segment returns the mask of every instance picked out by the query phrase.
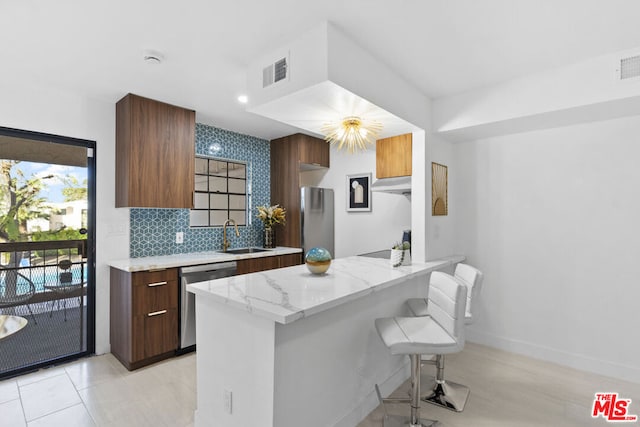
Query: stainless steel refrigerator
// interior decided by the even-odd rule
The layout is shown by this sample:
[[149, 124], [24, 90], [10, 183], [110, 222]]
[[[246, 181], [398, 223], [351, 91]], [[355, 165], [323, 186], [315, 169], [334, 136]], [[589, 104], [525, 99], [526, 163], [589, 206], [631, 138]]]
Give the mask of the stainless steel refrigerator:
[[322, 247], [328, 250], [333, 258], [335, 257], [334, 244], [334, 194], [333, 189], [313, 187], [301, 187], [301, 242], [304, 254], [310, 249], [314, 247]]

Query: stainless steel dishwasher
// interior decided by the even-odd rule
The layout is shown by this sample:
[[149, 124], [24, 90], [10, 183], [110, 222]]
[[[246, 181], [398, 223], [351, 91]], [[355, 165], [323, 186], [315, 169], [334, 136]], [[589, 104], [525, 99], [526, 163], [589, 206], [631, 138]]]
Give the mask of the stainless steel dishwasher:
[[181, 286], [180, 299], [180, 328], [179, 332], [180, 340], [180, 346], [177, 353], [184, 353], [195, 350], [196, 340], [195, 305], [195, 295], [188, 292], [186, 288], [188, 284], [216, 279], [236, 275], [237, 269], [237, 264], [234, 260], [230, 262], [225, 262], [183, 267], [179, 269], [179, 273]]

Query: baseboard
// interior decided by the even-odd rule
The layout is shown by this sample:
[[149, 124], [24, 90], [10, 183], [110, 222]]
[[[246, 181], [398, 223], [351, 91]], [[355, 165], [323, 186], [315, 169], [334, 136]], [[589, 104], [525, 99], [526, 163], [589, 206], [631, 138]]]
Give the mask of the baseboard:
[[[379, 401], [374, 388], [372, 387], [370, 392], [363, 396], [363, 398], [353, 409], [334, 424], [334, 427], [352, 427], [357, 425], [379, 405]], [[386, 380], [382, 383], [378, 385], [382, 395], [386, 397], [403, 384], [410, 376], [409, 358], [406, 362]]]
[[640, 383], [640, 368], [631, 366], [627, 366], [579, 354], [568, 352], [523, 341], [516, 340], [498, 336], [482, 332], [469, 330], [467, 336], [468, 341], [526, 356], [593, 373], [635, 383]]

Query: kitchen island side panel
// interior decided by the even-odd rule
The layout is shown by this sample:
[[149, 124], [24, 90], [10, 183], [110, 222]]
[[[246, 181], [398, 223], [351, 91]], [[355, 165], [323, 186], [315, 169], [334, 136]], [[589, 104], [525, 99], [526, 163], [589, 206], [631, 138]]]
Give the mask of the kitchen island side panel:
[[305, 427], [341, 426], [352, 427], [358, 423], [379, 405], [375, 390], [375, 384], [379, 384], [385, 396], [399, 386], [409, 377], [408, 358], [404, 356], [392, 356], [377, 334], [374, 324], [376, 318], [409, 314], [404, 303], [408, 298], [427, 296], [427, 284], [431, 273], [426, 272], [418, 277], [409, 278], [404, 282], [368, 295], [362, 298], [286, 325], [276, 324], [274, 425], [280, 427], [297, 427], [302, 420]]
[[[198, 427], [212, 425], [230, 427], [251, 425], [289, 427], [354, 426], [378, 405], [373, 386], [380, 383], [383, 392], [388, 394], [409, 377], [406, 357], [392, 356], [377, 335], [374, 325], [374, 318], [406, 314], [404, 302], [407, 298], [426, 295], [430, 271], [426, 270], [421, 274], [409, 277], [391, 287], [372, 292], [355, 300], [287, 324], [282, 324], [247, 311], [223, 304], [205, 294], [196, 294], [197, 328], [198, 349], [197, 354], [197, 406], [194, 423]], [[224, 402], [227, 391], [232, 391], [232, 414], [227, 413]]]
[[[196, 427], [273, 426], [274, 367], [275, 327], [274, 321], [212, 301], [205, 296], [197, 295], [196, 299], [197, 383], [197, 407], [194, 418]], [[227, 392], [231, 393], [231, 412], [224, 406]]]

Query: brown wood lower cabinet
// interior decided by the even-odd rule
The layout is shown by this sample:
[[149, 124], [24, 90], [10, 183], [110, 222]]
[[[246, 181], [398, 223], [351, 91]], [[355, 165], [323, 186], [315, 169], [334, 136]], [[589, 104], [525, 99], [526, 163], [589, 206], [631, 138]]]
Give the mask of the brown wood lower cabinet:
[[244, 274], [291, 266], [301, 264], [301, 253], [291, 254], [243, 259], [237, 261], [237, 275]]
[[144, 359], [168, 353], [172, 353], [178, 348], [178, 314], [177, 309], [160, 310], [154, 314], [143, 316], [143, 327], [140, 331], [142, 335], [139, 340], [133, 340], [144, 344], [144, 348], [140, 352]]
[[[127, 369], [133, 370], [166, 358], [173, 356], [179, 345], [178, 306], [179, 287], [178, 282], [178, 269], [174, 268], [156, 271], [128, 272], [112, 267], [110, 275], [110, 332], [111, 352]], [[301, 264], [301, 253], [245, 259], [237, 261], [237, 275]]]
[[301, 264], [302, 262], [302, 253], [297, 253], [293, 254], [289, 254], [279, 256], [280, 260], [280, 268], [282, 268]]
[[178, 346], [178, 274], [175, 268], [165, 270], [130, 273], [111, 267], [110, 304], [110, 329], [111, 351], [130, 371], [173, 355]]

